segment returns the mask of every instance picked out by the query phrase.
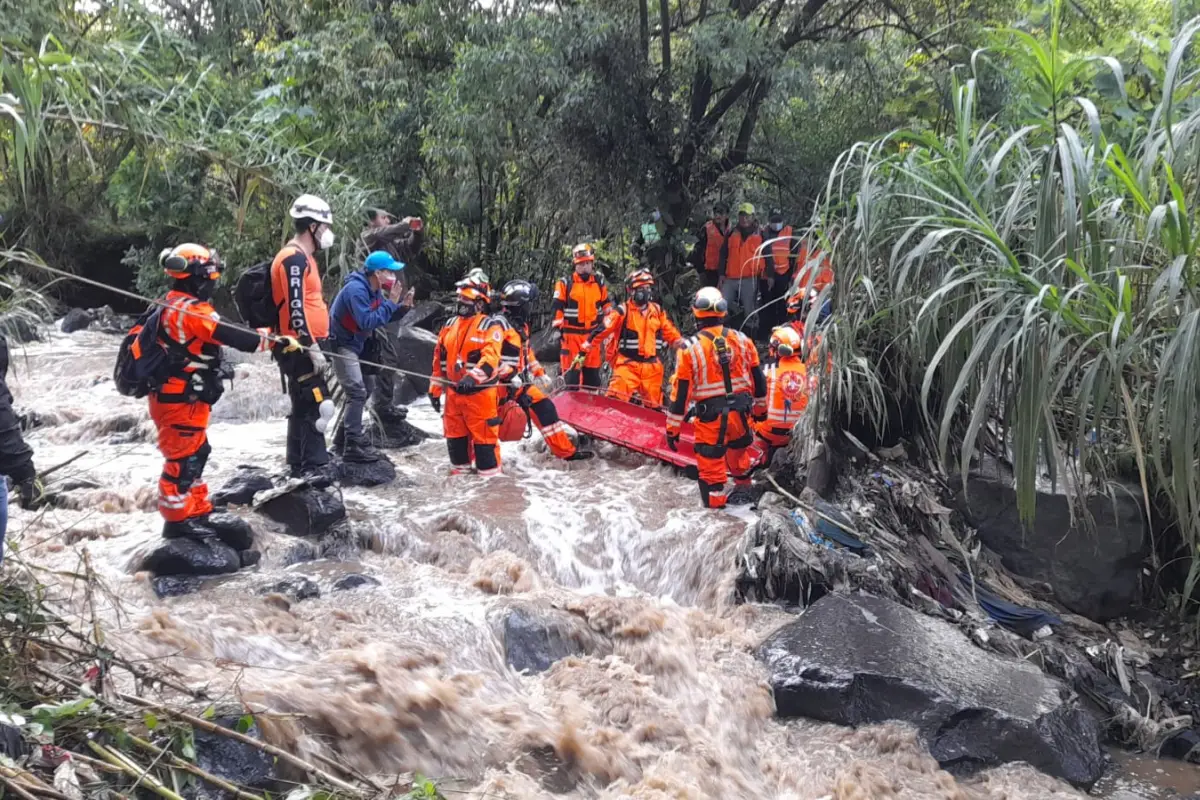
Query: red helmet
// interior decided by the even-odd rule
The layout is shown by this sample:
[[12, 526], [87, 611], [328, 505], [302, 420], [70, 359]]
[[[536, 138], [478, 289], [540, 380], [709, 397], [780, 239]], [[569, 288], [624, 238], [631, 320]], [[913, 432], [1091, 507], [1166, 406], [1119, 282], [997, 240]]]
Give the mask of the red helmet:
[[639, 269], [629, 274], [625, 280], [625, 286], [627, 291], [631, 291], [638, 288], [645, 287], [651, 287], [655, 285], [655, 281], [651, 271], [644, 269]]
[[221, 270], [220, 260], [216, 251], [198, 244], [184, 243], [161, 255], [161, 263], [167, 275], [175, 279], [182, 280], [192, 277], [198, 277], [214, 281], [220, 278]]

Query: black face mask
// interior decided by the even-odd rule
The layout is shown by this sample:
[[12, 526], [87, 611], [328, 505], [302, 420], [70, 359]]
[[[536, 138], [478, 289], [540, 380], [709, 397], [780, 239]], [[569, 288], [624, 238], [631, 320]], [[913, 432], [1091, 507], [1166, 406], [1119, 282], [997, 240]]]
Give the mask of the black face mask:
[[523, 305], [514, 305], [512, 306], [504, 306], [504, 311], [510, 322], [519, 325], [524, 324], [528, 317], [527, 308]]
[[652, 294], [650, 289], [646, 288], [638, 288], [633, 291], [632, 296], [632, 300], [636, 305], [643, 306], [647, 304], [651, 299]]
[[468, 317], [473, 316], [476, 312], [474, 302], [470, 303], [461, 301], [456, 304], [456, 312], [459, 317]]
[[204, 278], [196, 277], [188, 277], [190, 278], [176, 281], [177, 288], [182, 291], [204, 302], [211, 300], [216, 288], [216, 281]]

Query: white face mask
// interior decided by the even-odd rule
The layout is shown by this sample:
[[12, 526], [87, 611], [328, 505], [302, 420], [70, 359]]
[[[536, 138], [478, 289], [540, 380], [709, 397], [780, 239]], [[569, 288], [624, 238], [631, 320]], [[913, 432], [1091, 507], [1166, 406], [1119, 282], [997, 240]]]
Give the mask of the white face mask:
[[770, 226], [772, 230], [777, 232], [781, 230], [784, 224], [781, 223], [771, 223]]
[[327, 250], [333, 247], [335, 240], [335, 236], [331, 229], [327, 228], [321, 232], [317, 240], [319, 248], [323, 250]]

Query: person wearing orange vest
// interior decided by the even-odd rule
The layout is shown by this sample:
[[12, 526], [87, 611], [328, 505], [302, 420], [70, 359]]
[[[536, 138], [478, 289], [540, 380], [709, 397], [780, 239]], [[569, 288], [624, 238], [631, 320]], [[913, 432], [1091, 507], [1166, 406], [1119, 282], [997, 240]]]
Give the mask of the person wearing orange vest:
[[[807, 291], [802, 287], [790, 296], [787, 304], [788, 320], [785, 327], [794, 331], [799, 336], [801, 343], [799, 353], [806, 363], [811, 378], [819, 372], [819, 353], [822, 340], [820, 330], [831, 316], [831, 301], [826, 297], [817, 313], [813, 331], [806, 330], [812, 305], [820, 298], [818, 292], [814, 290]], [[831, 372], [833, 364], [831, 355], [826, 356], [826, 373]]]
[[172, 362], [165, 381], [149, 395], [149, 413], [157, 429], [159, 449], [165, 460], [158, 484], [158, 508], [165, 521], [162, 536], [202, 538], [215, 535], [207, 520], [213, 509], [202, 475], [212, 449], [206, 436], [212, 406], [224, 392], [220, 347], [227, 346], [247, 353], [266, 349], [266, 336], [222, 323], [210, 300], [222, 270], [216, 251], [190, 242], [163, 253], [160, 263], [173, 282], [162, 309], [159, 324], [159, 338], [165, 341]]
[[785, 447], [789, 443], [794, 426], [807, 409], [810, 387], [807, 367], [801, 356], [802, 342], [800, 335], [791, 327], [783, 326], [775, 329], [770, 337], [769, 350], [773, 362], [764, 369], [767, 385], [767, 406], [756, 418], [755, 433], [759, 441], [765, 448], [769, 458], [777, 448]]
[[442, 413], [442, 397], [445, 393], [443, 425], [451, 467], [451, 476], [469, 472], [473, 461], [479, 476], [490, 477], [500, 474], [498, 390], [505, 322], [487, 314], [490, 290], [481, 273], [476, 271], [457, 284], [456, 314], [447, 321], [439, 334], [434, 351], [429, 399], [434, 410]]
[[712, 217], [701, 229], [696, 242], [687, 260], [700, 275], [702, 285], [717, 287], [724, 273], [728, 252], [727, 242], [731, 232], [728, 217], [729, 205], [722, 201], [714, 204]]
[[652, 300], [655, 281], [649, 270], [636, 270], [627, 277], [625, 283], [627, 301], [613, 309], [606, 317], [603, 330], [592, 335], [592, 343], [614, 338], [615, 350], [612, 361], [613, 367], [607, 394], [611, 397], [627, 401], [637, 396], [644, 405], [653, 408], [662, 408], [664, 369], [660, 356], [662, 346], [683, 347], [684, 340], [678, 329], [671, 321], [662, 306]]
[[591, 459], [594, 455], [592, 451], [578, 449], [569, 436], [566, 425], [560, 421], [557, 410], [547, 391], [550, 387], [550, 380], [529, 344], [530, 330], [529, 320], [539, 293], [536, 285], [524, 280], [513, 280], [504, 286], [500, 296], [502, 316], [497, 317], [505, 323], [505, 338], [501, 350], [501, 363], [500, 382], [501, 402], [516, 402], [532, 419], [552, 453], [558, 458], [569, 461]]
[[592, 245], [584, 243], [575, 247], [572, 255], [574, 272], [556, 282], [552, 307], [554, 315], [552, 325], [561, 331], [560, 361], [563, 377], [568, 387], [581, 385], [599, 389], [601, 382], [602, 350], [588, 347], [589, 336], [601, 328], [609, 307], [608, 291], [603, 275], [595, 273], [595, 253]]
[[[750, 484], [751, 456], [748, 449], [753, 442], [751, 414], [765, 403], [766, 383], [753, 342], [740, 332], [723, 326], [728, 305], [719, 291], [707, 286], [696, 293], [692, 305], [699, 332], [678, 355], [674, 379], [674, 395], [667, 415], [666, 436], [668, 447], [676, 450], [684, 417], [695, 417], [695, 448], [702, 505], [709, 508], [722, 508], [729, 502], [740, 504], [752, 502], [747, 492]], [[730, 474], [734, 478], [735, 490], [727, 499], [726, 482]]]
[[785, 321], [785, 300], [795, 274], [801, 241], [793, 237], [793, 227], [785, 224], [782, 210], [774, 209], [770, 212], [768, 227], [764, 233], [763, 248], [767, 257], [764, 275], [763, 309], [761, 313], [763, 326], [768, 330], [773, 330]]
[[799, 243], [796, 259], [796, 276], [792, 283], [793, 291], [804, 291], [806, 297], [809, 292], [819, 293], [834, 281], [834, 274], [830, 266], [828, 257], [817, 248], [810, 245], [806, 240]]
[[293, 220], [295, 235], [277, 254], [271, 266], [272, 297], [279, 308], [278, 333], [287, 340], [274, 345], [272, 353], [282, 372], [291, 403], [287, 421], [286, 461], [293, 476], [322, 474], [330, 461], [324, 434], [334, 410], [324, 375], [325, 359], [320, 347], [330, 334], [329, 313], [322, 295], [322, 284], [315, 255], [318, 251], [331, 249], [334, 241], [332, 210], [324, 200], [307, 194], [296, 199], [289, 212]]
[[[754, 217], [755, 210], [752, 204], [744, 203], [738, 207], [738, 224], [730, 233], [727, 243], [727, 259], [724, 273], [720, 283], [720, 289], [729, 310], [738, 309], [743, 320], [757, 309], [760, 290], [760, 281], [764, 272], [765, 260], [761, 251], [763, 239], [759, 226]], [[758, 320], [754, 320], [749, 327], [753, 328]]]

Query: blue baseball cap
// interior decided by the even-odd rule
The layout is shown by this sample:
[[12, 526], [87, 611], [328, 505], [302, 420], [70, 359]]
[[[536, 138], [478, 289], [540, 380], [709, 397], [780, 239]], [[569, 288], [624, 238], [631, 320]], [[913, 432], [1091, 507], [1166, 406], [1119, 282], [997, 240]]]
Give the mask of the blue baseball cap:
[[402, 262], [395, 260], [387, 251], [376, 251], [369, 254], [364, 263], [364, 271], [368, 274], [381, 270], [396, 271], [404, 270], [406, 265]]

